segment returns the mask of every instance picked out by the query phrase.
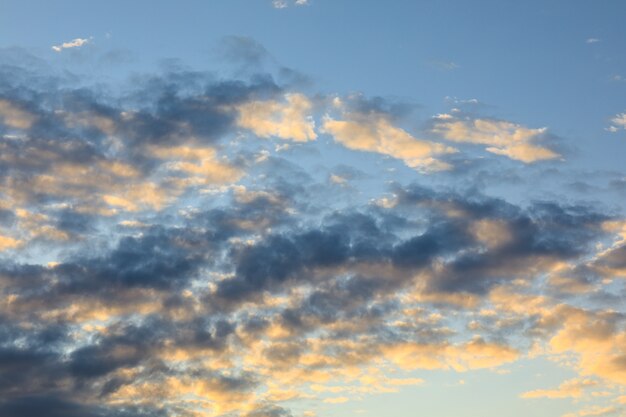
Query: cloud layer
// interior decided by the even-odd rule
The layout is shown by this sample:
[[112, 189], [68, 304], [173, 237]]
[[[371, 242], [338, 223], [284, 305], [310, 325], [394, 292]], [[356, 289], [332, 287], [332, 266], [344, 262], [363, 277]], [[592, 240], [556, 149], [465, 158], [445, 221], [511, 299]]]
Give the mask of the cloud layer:
[[[407, 126], [403, 107], [353, 94], [346, 97], [311, 95], [282, 86], [269, 75], [240, 79], [218, 79], [207, 73], [181, 70], [148, 75], [121, 97], [90, 87], [77, 88], [63, 78], [39, 73], [35, 84], [7, 66], [0, 73], [0, 266], [0, 417], [53, 416], [310, 416], [320, 408], [427, 383], [422, 371], [466, 372], [498, 369], [535, 356], [550, 358], [580, 375], [554, 388], [540, 388], [518, 394], [524, 399], [581, 398], [600, 386], [615, 401], [626, 383], [626, 311], [602, 307], [623, 296], [622, 280], [626, 275], [626, 227], [621, 215], [594, 204], [548, 200], [513, 203], [472, 188], [434, 186], [424, 179], [439, 175], [462, 176], [467, 146], [479, 145], [486, 155], [522, 166], [558, 159], [561, 155], [544, 143], [546, 130], [485, 117], [436, 116], [425, 128]], [[308, 162], [331, 147], [359, 158], [363, 155], [389, 159], [413, 175], [410, 180], [380, 181], [377, 199], [355, 198], [359, 170], [322, 159], [325, 167]], [[300, 404], [309, 400], [318, 405], [305, 410]]]

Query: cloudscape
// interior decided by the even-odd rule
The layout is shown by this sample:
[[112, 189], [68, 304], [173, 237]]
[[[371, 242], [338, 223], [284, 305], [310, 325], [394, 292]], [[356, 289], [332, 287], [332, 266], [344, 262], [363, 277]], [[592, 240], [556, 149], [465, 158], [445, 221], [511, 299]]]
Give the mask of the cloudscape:
[[0, 3], [0, 417], [551, 417], [626, 416], [626, 8], [624, 1], [496, 1], [254, 0], [101, 2], [5, 0]]

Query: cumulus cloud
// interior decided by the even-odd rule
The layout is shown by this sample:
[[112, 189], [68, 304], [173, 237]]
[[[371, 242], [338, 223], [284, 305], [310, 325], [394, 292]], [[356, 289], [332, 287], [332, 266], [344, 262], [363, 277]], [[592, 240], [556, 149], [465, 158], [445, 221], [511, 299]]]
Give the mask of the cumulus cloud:
[[239, 126], [250, 130], [260, 137], [269, 137], [274, 136], [283, 139], [304, 142], [316, 139], [315, 126], [311, 113], [312, 103], [307, 97], [301, 94], [286, 94], [283, 101], [269, 100], [262, 101], [256, 100], [243, 103], [238, 107], [239, 117], [237, 122]]
[[528, 128], [511, 122], [485, 119], [459, 119], [450, 115], [439, 115], [434, 118], [433, 131], [448, 140], [458, 143], [485, 145], [487, 151], [526, 163], [530, 163], [558, 158], [561, 156], [555, 151], [536, 143], [546, 132], [547, 128]]
[[[342, 119], [335, 119], [330, 116], [325, 117], [322, 124], [322, 131], [333, 136], [335, 140], [349, 149], [377, 153], [390, 156], [401, 160], [408, 166], [423, 171], [438, 171], [450, 169], [451, 165], [439, 159], [440, 156], [457, 152], [454, 148], [433, 142], [416, 138], [404, 130], [393, 125], [389, 115], [376, 111], [363, 112], [358, 109], [352, 110], [344, 108], [341, 114]], [[345, 104], [339, 99], [335, 99], [335, 106], [342, 108]]]

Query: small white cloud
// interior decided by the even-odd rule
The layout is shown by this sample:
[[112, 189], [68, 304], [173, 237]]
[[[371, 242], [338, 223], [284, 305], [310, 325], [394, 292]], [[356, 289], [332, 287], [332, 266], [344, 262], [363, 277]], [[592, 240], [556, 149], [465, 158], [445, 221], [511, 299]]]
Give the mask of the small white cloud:
[[477, 99], [475, 98], [465, 99], [461, 99], [456, 97], [450, 96], [446, 96], [444, 99], [447, 103], [452, 104], [456, 106], [458, 105], [462, 106], [467, 105], [478, 105], [482, 103]]
[[347, 183], [347, 179], [339, 175], [333, 174], [331, 174], [329, 178], [330, 182], [331, 182], [338, 185], [344, 185]]
[[75, 48], [80, 47], [88, 43], [93, 38], [89, 37], [91, 38], [77, 38], [71, 41], [62, 43], [61, 45], [53, 45], [52, 48], [55, 52], [60, 52], [64, 49]]
[[272, 6], [277, 9], [283, 9], [289, 7], [291, 6], [289, 5], [300, 6], [307, 6], [310, 4], [309, 0], [292, 0], [291, 2], [288, 0], [273, 0], [272, 2]]
[[604, 129], [607, 131], [613, 133], [615, 133], [621, 130], [626, 130], [626, 112], [620, 114], [618, 114], [613, 117], [610, 121], [611, 121], [611, 125], [608, 127]]
[[587, 44], [590, 44], [600, 42], [600, 39], [598, 38], [591, 37], [593, 38], [588, 38], [586, 41]]
[[618, 114], [610, 121], [615, 124], [625, 129], [626, 129], [626, 113], [620, 113], [622, 114]]

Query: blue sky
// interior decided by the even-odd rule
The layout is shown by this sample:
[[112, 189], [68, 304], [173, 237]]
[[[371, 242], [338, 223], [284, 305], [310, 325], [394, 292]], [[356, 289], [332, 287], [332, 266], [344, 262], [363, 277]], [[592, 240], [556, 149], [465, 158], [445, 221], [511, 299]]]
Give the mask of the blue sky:
[[0, 294], [0, 384], [0, 417], [55, 416], [110, 417], [343, 417], [352, 416], [573, 417], [626, 415], [626, 169], [626, 3], [619, 1], [407, 1], [256, 0], [95, 2], [0, 0]]

